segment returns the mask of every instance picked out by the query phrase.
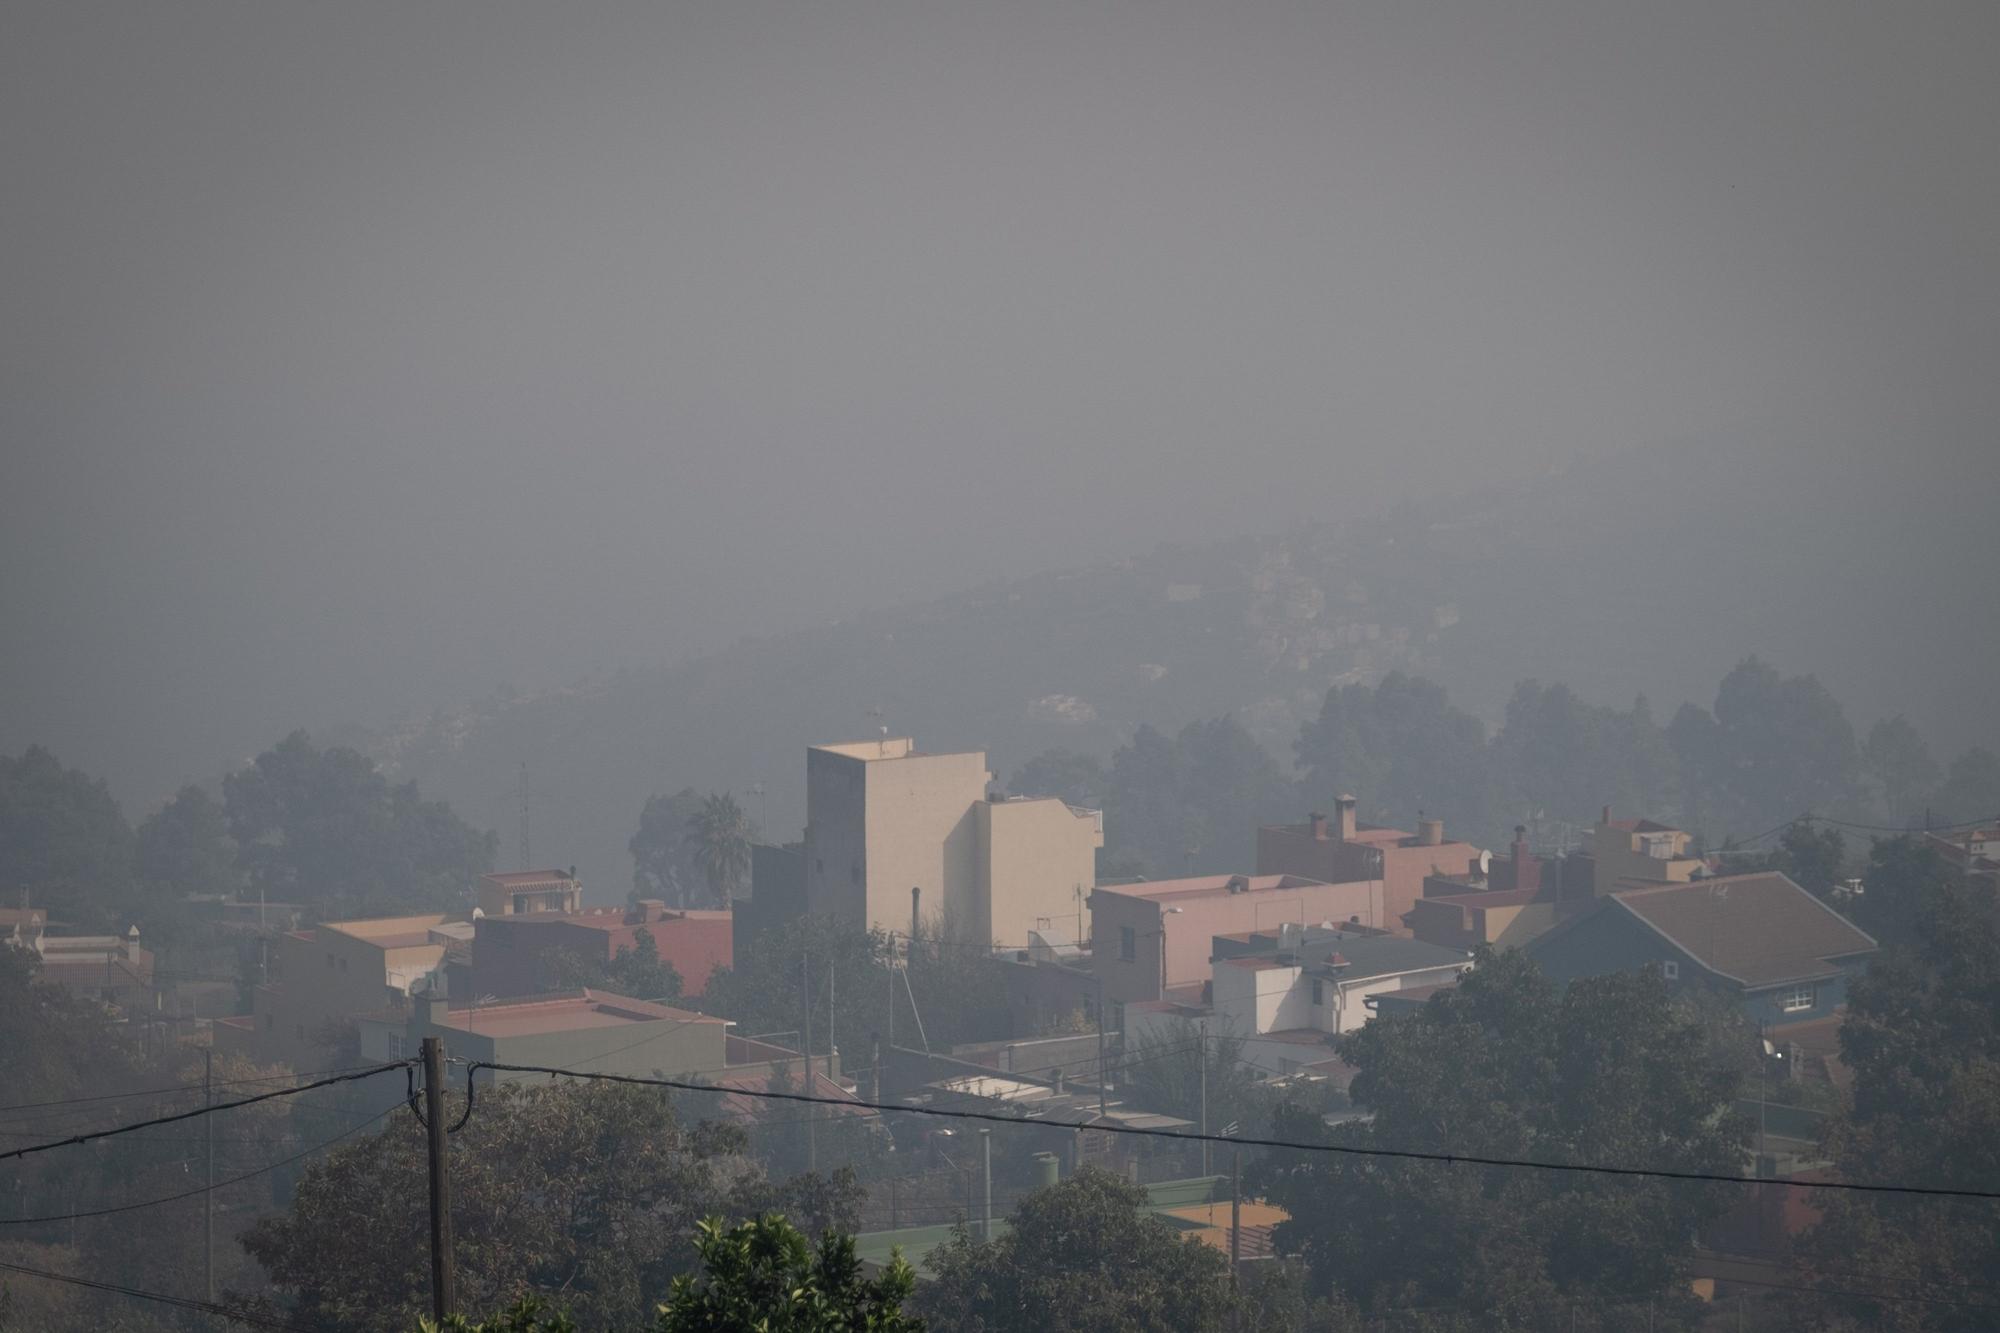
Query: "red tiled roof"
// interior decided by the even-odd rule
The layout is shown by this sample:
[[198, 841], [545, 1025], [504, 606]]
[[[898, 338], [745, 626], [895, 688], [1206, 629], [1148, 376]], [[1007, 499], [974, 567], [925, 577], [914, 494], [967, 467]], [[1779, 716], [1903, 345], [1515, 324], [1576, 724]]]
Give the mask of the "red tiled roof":
[[[816, 1066], [812, 1074], [810, 1091], [814, 1096], [830, 1099], [814, 1109], [832, 1115], [869, 1116], [877, 1114], [872, 1109], [859, 1105], [855, 1095]], [[752, 1120], [781, 1104], [760, 1097], [726, 1094], [716, 1098], [717, 1111]], [[770, 1092], [774, 1075], [767, 1067], [734, 1075], [726, 1073], [712, 1080], [714, 1086], [739, 1092]], [[795, 1087], [803, 1081], [795, 1071], [791, 1076]]]

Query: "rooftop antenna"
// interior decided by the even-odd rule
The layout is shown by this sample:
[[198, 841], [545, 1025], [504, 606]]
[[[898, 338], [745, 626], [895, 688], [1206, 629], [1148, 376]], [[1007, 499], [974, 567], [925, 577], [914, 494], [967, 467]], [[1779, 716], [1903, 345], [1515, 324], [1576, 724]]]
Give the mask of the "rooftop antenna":
[[526, 763], [522, 760], [519, 770], [519, 824], [518, 853], [520, 869], [526, 870], [532, 866], [531, 850], [528, 769]]

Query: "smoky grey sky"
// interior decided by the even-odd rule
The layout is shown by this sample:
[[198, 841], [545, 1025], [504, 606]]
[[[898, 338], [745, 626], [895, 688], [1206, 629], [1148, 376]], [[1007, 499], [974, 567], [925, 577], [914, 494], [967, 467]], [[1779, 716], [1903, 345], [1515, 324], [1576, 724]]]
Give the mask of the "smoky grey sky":
[[529, 688], [1009, 574], [1318, 517], [1631, 449], [1752, 429], [1814, 465], [1995, 493], [1992, 427], [2000, 401], [1998, 9], [1988, 3], [1056, 4], [107, 4], [15, 2], [0, 22], [3, 643], [0, 748], [36, 740], [113, 777], [206, 774], [300, 724], [385, 717], [510, 683]]

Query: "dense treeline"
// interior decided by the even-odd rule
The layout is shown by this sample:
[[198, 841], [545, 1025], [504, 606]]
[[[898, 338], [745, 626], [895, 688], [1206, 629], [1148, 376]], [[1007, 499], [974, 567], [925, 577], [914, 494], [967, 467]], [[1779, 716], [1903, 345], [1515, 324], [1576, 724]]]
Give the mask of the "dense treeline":
[[115, 931], [137, 922], [150, 938], [172, 940], [186, 931], [186, 898], [192, 894], [258, 893], [273, 902], [295, 903], [320, 919], [462, 908], [477, 877], [491, 869], [497, 837], [469, 826], [443, 802], [424, 799], [415, 783], [391, 784], [366, 757], [348, 748], [316, 748], [304, 732], [295, 732], [220, 783], [221, 797], [201, 785], [186, 785], [134, 829], [103, 782], [68, 768], [39, 745], [0, 761], [0, 882], [69, 926]]
[[2000, 814], [2000, 757], [1975, 746], [1941, 768], [1914, 727], [1901, 715], [1878, 722], [1860, 739], [1839, 704], [1813, 675], [1786, 677], [1753, 656], [1723, 678], [1712, 709], [1686, 703], [1662, 726], [1643, 696], [1625, 710], [1586, 702], [1565, 686], [1530, 680], [1518, 684], [1496, 733], [1456, 706], [1438, 684], [1393, 672], [1376, 685], [1352, 684], [1332, 689], [1294, 741], [1295, 777], [1230, 718], [1192, 723], [1172, 737], [1145, 726], [1105, 764], [1073, 751], [1046, 751], [1027, 762], [1010, 779], [1016, 793], [1053, 795], [1106, 809], [1106, 873], [1215, 873], [1245, 869], [1254, 858], [1254, 825], [1300, 818], [1343, 790], [1357, 795], [1362, 819], [1409, 828], [1420, 810], [1445, 818], [1449, 829], [1483, 844], [1500, 845], [1517, 823], [1554, 836], [1590, 825], [1604, 805], [1677, 823], [1716, 848], [1770, 831], [1804, 812], [1907, 826]]
[[[207, 1143], [198, 1132], [183, 1126], [78, 1145], [0, 1163], [0, 1261], [62, 1272], [97, 1274], [148, 1290], [183, 1291], [202, 1270], [200, 1189]], [[9, 1150], [201, 1106], [203, 1061], [197, 1049], [146, 1040], [96, 1002], [41, 979], [36, 954], [0, 945], [0, 1147]], [[284, 1159], [353, 1125], [318, 1093], [241, 1108], [220, 1118], [215, 1131], [216, 1210], [226, 1220], [267, 1204], [286, 1178]], [[0, 1272], [0, 1329], [6, 1333], [83, 1328], [149, 1333], [187, 1327], [170, 1311]], [[229, 1095], [242, 1096], [286, 1085], [288, 1072], [227, 1055], [214, 1061], [213, 1078]], [[257, 1275], [249, 1258], [227, 1242], [227, 1222], [218, 1227], [217, 1284], [240, 1285]], [[118, 1211], [146, 1199], [168, 1201], [142, 1211]]]

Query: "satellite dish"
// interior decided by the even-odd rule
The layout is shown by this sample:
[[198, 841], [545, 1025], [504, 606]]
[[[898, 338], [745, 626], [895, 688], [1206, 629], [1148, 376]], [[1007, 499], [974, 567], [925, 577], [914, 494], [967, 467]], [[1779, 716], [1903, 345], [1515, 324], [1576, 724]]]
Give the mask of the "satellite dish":
[[1490, 850], [1481, 850], [1479, 858], [1479, 869], [1482, 876], [1488, 874], [1490, 870], [1491, 854]]

